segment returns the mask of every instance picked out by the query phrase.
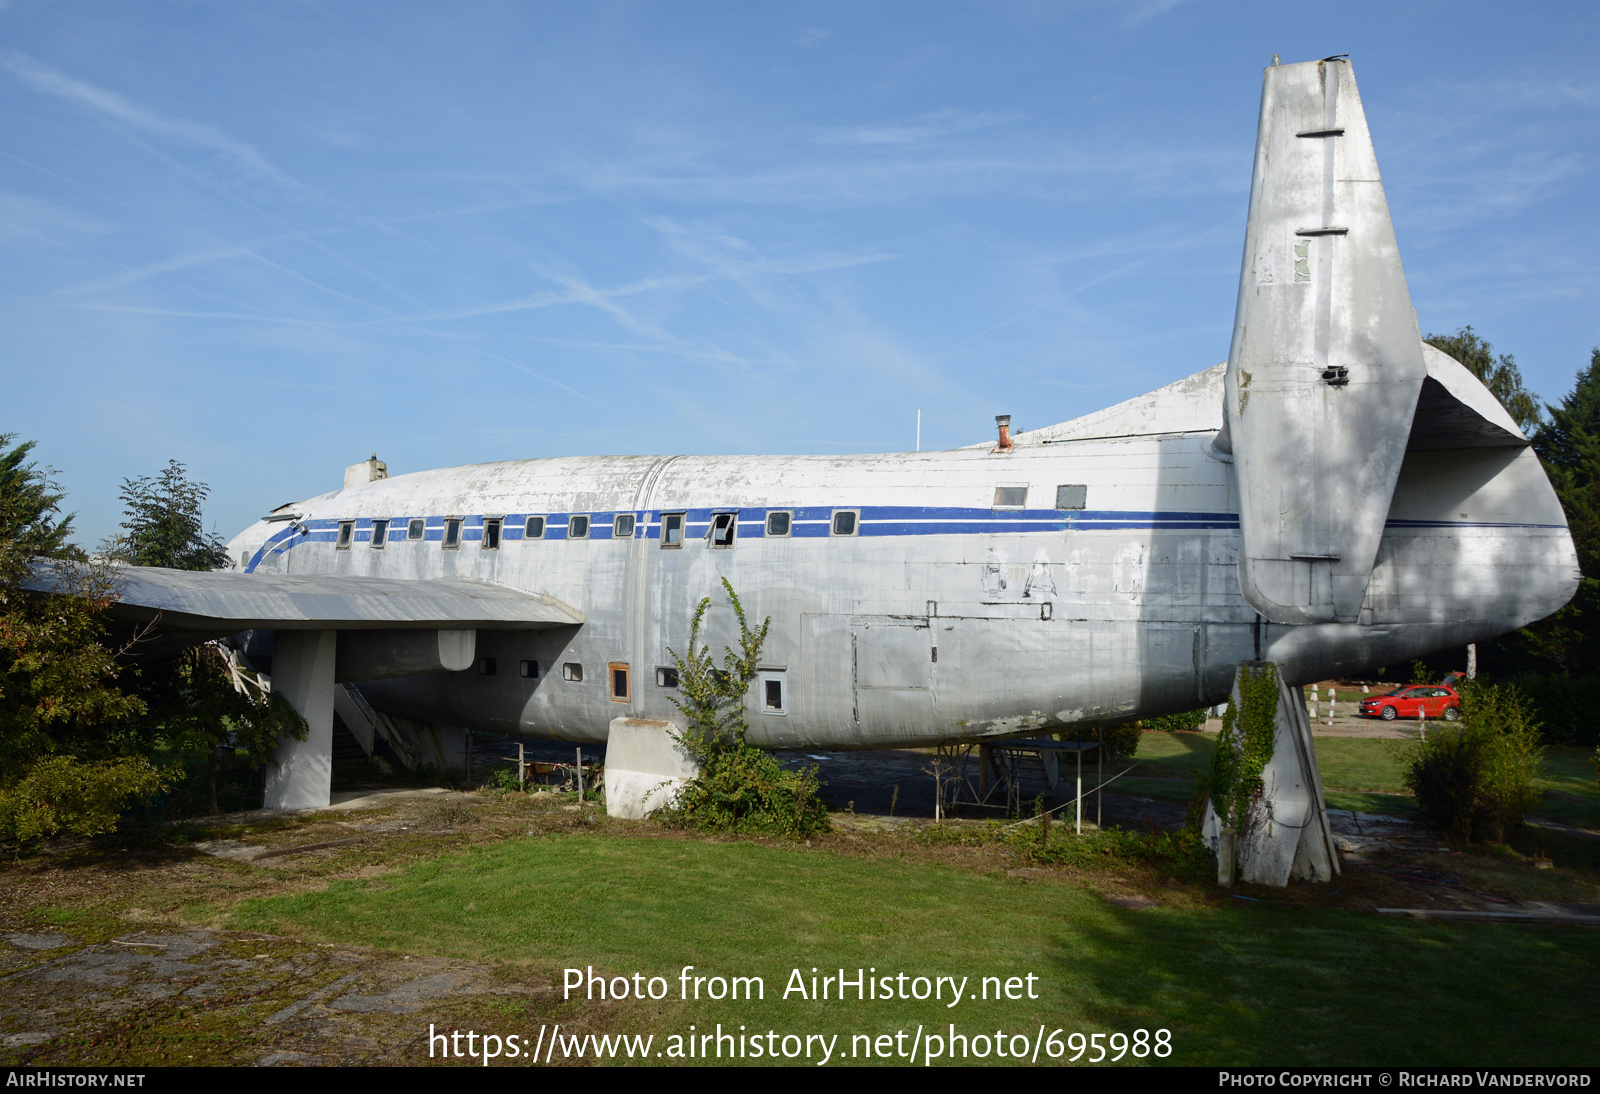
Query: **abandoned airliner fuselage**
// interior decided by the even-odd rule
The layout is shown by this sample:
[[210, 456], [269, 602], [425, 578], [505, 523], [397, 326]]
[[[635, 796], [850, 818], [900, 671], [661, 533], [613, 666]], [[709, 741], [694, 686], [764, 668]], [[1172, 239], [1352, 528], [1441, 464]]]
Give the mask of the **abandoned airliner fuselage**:
[[[121, 608], [214, 635], [252, 628], [276, 632], [272, 677], [313, 724], [309, 742], [289, 742], [268, 794], [280, 806], [322, 805], [329, 795], [328, 743], [337, 681], [360, 681], [358, 699], [414, 727], [433, 725], [602, 742], [616, 718], [668, 720], [675, 715], [671, 648], [682, 649], [696, 604], [729, 578], [751, 616], [772, 621], [749, 706], [753, 744], [837, 748], [928, 744], [1189, 709], [1223, 700], [1241, 660], [1276, 660], [1290, 684], [1392, 663], [1512, 630], [1560, 608], [1577, 586], [1576, 555], [1555, 495], [1517, 425], [1465, 368], [1421, 343], [1350, 65], [1334, 60], [1267, 69], [1235, 331], [1228, 361], [1146, 396], [1071, 422], [959, 450], [852, 457], [578, 457], [496, 463], [381, 478], [375, 460], [357, 467], [344, 489], [278, 510], [232, 541], [233, 571], [193, 576], [146, 570]], [[715, 649], [734, 638], [732, 611], [714, 608], [706, 637]]]

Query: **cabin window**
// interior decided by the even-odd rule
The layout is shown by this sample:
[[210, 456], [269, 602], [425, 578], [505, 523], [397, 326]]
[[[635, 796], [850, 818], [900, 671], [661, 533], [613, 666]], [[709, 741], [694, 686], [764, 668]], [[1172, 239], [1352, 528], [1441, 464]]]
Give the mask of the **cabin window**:
[[411, 519], [408, 524], [407, 539], [411, 541], [421, 541], [424, 537], [425, 523], [424, 519], [419, 518]]
[[859, 512], [854, 510], [837, 510], [833, 513], [831, 525], [831, 534], [835, 536], [854, 536], [858, 534]]
[[662, 514], [661, 539], [660, 546], [664, 549], [678, 549], [682, 547], [685, 513], [666, 513]]
[[790, 535], [792, 520], [792, 513], [788, 511], [770, 511], [766, 516], [765, 534], [770, 537], [785, 537]]
[[346, 550], [350, 548], [353, 536], [354, 521], [340, 521], [338, 530], [337, 550]]
[[617, 539], [631, 539], [634, 534], [636, 519], [634, 514], [619, 514], [614, 518], [613, 537]]
[[495, 550], [499, 549], [502, 524], [502, 518], [486, 518], [484, 524], [483, 536], [481, 546], [485, 550]]
[[710, 545], [714, 548], [731, 548], [734, 543], [737, 519], [737, 513], [726, 512], [714, 514], [709, 531]]
[[387, 542], [389, 522], [388, 520], [374, 520], [372, 527], [372, 531], [370, 539], [370, 546], [375, 549], [383, 549]]
[[1056, 502], [1055, 507], [1059, 510], [1082, 510], [1086, 508], [1086, 497], [1087, 487], [1083, 483], [1074, 485], [1058, 485], [1056, 495]]
[[1028, 486], [1003, 485], [995, 487], [993, 502], [993, 508], [1021, 509], [1025, 507], [1028, 490]]
[[759, 676], [760, 681], [758, 695], [761, 706], [762, 713], [767, 714], [782, 715], [787, 713], [785, 675], [782, 670], [762, 671]]
[[630, 672], [628, 663], [613, 663], [608, 665], [610, 680], [610, 697], [613, 702], [627, 702], [631, 700], [630, 683]]
[[445, 524], [443, 539], [441, 547], [445, 550], [454, 550], [459, 548], [462, 523], [460, 518], [447, 518]]
[[657, 686], [663, 688], [679, 688], [679, 673], [675, 667], [658, 666], [655, 671]]
[[576, 515], [569, 518], [568, 529], [568, 539], [587, 539], [589, 531], [590, 518], [586, 515]]
[[250, 556], [248, 552], [242, 552], [239, 559], [239, 567], [244, 568], [248, 567]]
[[583, 666], [579, 663], [569, 663], [563, 664], [563, 676], [565, 680], [573, 682], [582, 682], [583, 678]]
[[546, 522], [544, 516], [530, 516], [526, 518], [524, 534], [524, 539], [540, 539], [544, 537]]
[[496, 659], [492, 657], [481, 657], [477, 659], [477, 668], [478, 674], [488, 676], [496, 675], [497, 669]]
[[538, 660], [521, 660], [519, 663], [519, 674], [522, 678], [529, 679], [537, 679], [539, 672]]

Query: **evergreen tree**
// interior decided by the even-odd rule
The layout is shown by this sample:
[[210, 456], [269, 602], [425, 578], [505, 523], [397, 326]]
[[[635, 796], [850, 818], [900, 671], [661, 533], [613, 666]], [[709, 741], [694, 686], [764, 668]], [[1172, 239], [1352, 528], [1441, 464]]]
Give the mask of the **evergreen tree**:
[[[227, 748], [241, 749], [250, 767], [258, 769], [268, 761], [278, 740], [285, 736], [303, 739], [307, 732], [304, 721], [281, 696], [254, 689], [238, 676], [226, 649], [210, 643], [191, 647], [175, 655], [143, 661], [136, 693], [149, 712], [142, 725], [148, 735], [193, 760], [203, 757], [205, 784], [204, 808], [218, 813], [217, 782], [219, 762]], [[182, 463], [173, 459], [159, 476], [124, 480], [125, 520], [111, 553], [120, 560], [135, 564], [191, 570], [212, 570], [228, 565], [229, 557], [221, 537], [204, 532], [201, 507], [210, 490], [205, 484], [189, 481]]]
[[[169, 782], [138, 754], [130, 724], [145, 709], [142, 701], [119, 690], [116, 652], [103, 644], [103, 615], [112, 595], [111, 576], [70, 543], [71, 517], [61, 515], [62, 494], [49, 473], [28, 459], [34, 445], [0, 434], [0, 841], [29, 841], [59, 833], [87, 835], [112, 829], [126, 804], [150, 797]], [[57, 594], [34, 592], [25, 587], [40, 565], [54, 565]]]
[[1470, 325], [1462, 328], [1454, 335], [1429, 334], [1424, 341], [1452, 357], [1474, 374], [1498, 399], [1525, 434], [1532, 436], [1540, 427], [1543, 418], [1539, 402], [1525, 387], [1519, 369], [1512, 356], [1505, 354], [1495, 356], [1491, 345], [1477, 334]]
[[200, 507], [210, 491], [205, 484], [188, 481], [183, 464], [171, 459], [166, 469], [159, 476], [124, 479], [121, 497], [125, 507], [123, 534], [114, 541], [110, 553], [119, 560], [139, 565], [191, 570], [213, 570], [227, 565], [229, 560], [222, 537], [204, 531]]
[[1582, 580], [1573, 601], [1555, 615], [1524, 631], [1534, 653], [1549, 659], [1568, 673], [1592, 673], [1600, 668], [1600, 347], [1594, 348], [1588, 367], [1578, 373], [1573, 391], [1558, 404], [1549, 407], [1550, 418], [1535, 434], [1534, 445], [1560, 498], [1576, 548]]

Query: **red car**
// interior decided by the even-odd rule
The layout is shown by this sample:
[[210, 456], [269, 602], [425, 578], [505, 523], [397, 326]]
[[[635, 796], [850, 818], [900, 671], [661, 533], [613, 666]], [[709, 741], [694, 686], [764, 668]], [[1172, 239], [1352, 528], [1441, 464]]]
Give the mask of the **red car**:
[[1367, 698], [1360, 703], [1359, 715], [1393, 720], [1399, 717], [1440, 719], [1455, 721], [1459, 718], [1459, 696], [1452, 687], [1445, 685], [1414, 685], [1399, 689], [1386, 695]]

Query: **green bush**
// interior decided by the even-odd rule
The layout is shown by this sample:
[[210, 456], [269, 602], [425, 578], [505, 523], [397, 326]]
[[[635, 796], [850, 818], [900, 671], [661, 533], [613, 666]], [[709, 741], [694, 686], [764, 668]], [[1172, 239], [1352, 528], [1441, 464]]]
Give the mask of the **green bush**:
[[697, 753], [702, 772], [682, 790], [676, 809], [684, 823], [704, 831], [803, 838], [829, 829], [829, 818], [820, 797], [817, 765], [797, 771], [785, 769], [768, 753], [739, 741]]
[[1540, 728], [1525, 697], [1514, 686], [1464, 682], [1461, 688], [1461, 720], [1453, 726], [1437, 726], [1408, 747], [1404, 780], [1430, 821], [1448, 837], [1464, 841], [1477, 840], [1502, 843], [1508, 830], [1517, 826], [1541, 793], [1532, 785], [1541, 765]]
[[782, 768], [772, 756], [745, 742], [744, 697], [757, 672], [756, 666], [771, 618], [752, 631], [732, 586], [725, 577], [722, 582], [740, 626], [740, 650], [725, 648], [721, 667], [715, 663], [708, 647], [699, 645], [699, 632], [711, 598], [702, 599], [694, 615], [685, 656], [668, 649], [678, 669], [681, 700], [673, 700], [689, 723], [679, 739], [701, 767], [699, 774], [684, 787], [675, 805], [664, 817], [703, 831], [802, 837], [830, 828], [827, 812], [817, 793], [820, 785], [815, 765], [797, 772]]
[[123, 811], [134, 802], [148, 802], [180, 777], [178, 772], [162, 772], [140, 757], [98, 762], [81, 762], [71, 755], [54, 755], [38, 761], [18, 782], [0, 792], [0, 840], [11, 843], [24, 843], [59, 835], [85, 837], [113, 831]]
[[1154, 717], [1141, 720], [1138, 724], [1144, 729], [1168, 732], [1197, 731], [1203, 727], [1208, 713], [1205, 708], [1195, 710]]

